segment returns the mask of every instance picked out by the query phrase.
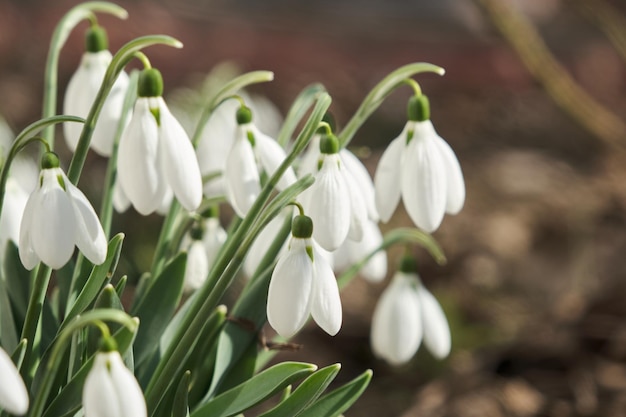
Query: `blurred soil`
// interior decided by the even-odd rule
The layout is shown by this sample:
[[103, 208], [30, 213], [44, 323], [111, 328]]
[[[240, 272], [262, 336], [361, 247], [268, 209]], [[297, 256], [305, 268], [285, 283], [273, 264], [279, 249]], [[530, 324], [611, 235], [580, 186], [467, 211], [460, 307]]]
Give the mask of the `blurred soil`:
[[[166, 88], [189, 84], [225, 58], [235, 60], [244, 70], [271, 69], [277, 74], [275, 83], [254, 90], [271, 98], [284, 111], [300, 89], [312, 81], [322, 81], [334, 98], [333, 109], [340, 125], [346, 121], [369, 89], [390, 70], [407, 62], [428, 61], [447, 68], [445, 78], [427, 75], [418, 78], [431, 100], [433, 121], [439, 133], [451, 143], [461, 161], [468, 188], [466, 208], [456, 217], [447, 217], [435, 235], [447, 254], [449, 264], [440, 268], [421, 250], [423, 280], [443, 304], [453, 331], [453, 353], [447, 361], [437, 362], [422, 349], [413, 361], [397, 370], [374, 358], [369, 348], [369, 324], [375, 303], [385, 284], [373, 285], [357, 280], [343, 292], [344, 326], [334, 339], [312, 325], [293, 340], [304, 345], [299, 352], [279, 353], [277, 358], [316, 362], [320, 367], [338, 361], [344, 365], [337, 381], [344, 382], [370, 367], [375, 376], [366, 393], [346, 415], [352, 416], [517, 417], [626, 416], [626, 153], [621, 149], [607, 149], [560, 110], [526, 72], [517, 58], [495, 33], [472, 2], [441, 2], [441, 7], [427, 7], [424, 1], [412, 6], [396, 1], [383, 6], [372, 3], [316, 7], [300, 5], [289, 8], [281, 2], [187, 2], [180, 3], [122, 2], [132, 17], [125, 23], [102, 17], [111, 28], [111, 43], [114, 49], [133, 36], [158, 32], [174, 35], [186, 45], [180, 52], [158, 47], [148, 50], [153, 63], [165, 73]], [[38, 117], [46, 42], [56, 21], [73, 2], [0, 2], [0, 112], [17, 128]], [[558, 58], [588, 92], [622, 118], [626, 115], [626, 66], [599, 30], [575, 12], [565, 1], [527, 1], [526, 6]], [[408, 91], [393, 95], [357, 135], [354, 146], [366, 146], [365, 160], [372, 173], [385, 144], [401, 131]], [[64, 86], [80, 56], [81, 37], [73, 35], [62, 56], [60, 82]], [[385, 229], [409, 223], [402, 209]], [[392, 250], [391, 267], [399, 251]], [[94, 157], [94, 167], [103, 163]]]

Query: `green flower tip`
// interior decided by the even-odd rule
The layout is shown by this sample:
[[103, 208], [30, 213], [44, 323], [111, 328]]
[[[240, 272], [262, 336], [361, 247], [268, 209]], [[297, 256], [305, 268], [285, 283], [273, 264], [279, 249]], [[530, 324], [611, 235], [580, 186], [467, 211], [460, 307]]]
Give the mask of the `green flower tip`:
[[407, 108], [408, 120], [422, 122], [430, 119], [430, 107], [428, 98], [424, 94], [419, 96], [414, 96], [409, 100]]
[[160, 71], [154, 68], [148, 68], [141, 71], [138, 82], [138, 97], [158, 97], [162, 96], [163, 92], [163, 79]]
[[417, 262], [415, 258], [411, 256], [407, 255], [401, 259], [399, 270], [402, 272], [407, 273], [417, 273], [418, 268], [417, 267]]
[[324, 154], [335, 154], [339, 152], [339, 139], [333, 134], [325, 135], [321, 137], [320, 144], [320, 152]]
[[60, 166], [60, 162], [58, 157], [55, 153], [51, 152], [45, 152], [42, 157], [41, 162], [41, 168], [44, 169], [48, 169], [57, 168]]
[[249, 124], [252, 120], [252, 113], [250, 108], [246, 106], [242, 105], [237, 111], [236, 116], [236, 120], [238, 125]]
[[190, 230], [190, 237], [194, 240], [201, 240], [203, 239], [204, 231], [204, 226], [200, 223], [196, 223]]
[[298, 215], [294, 217], [292, 224], [292, 233], [293, 237], [306, 239], [311, 238], [313, 231], [313, 223], [311, 218], [307, 216], [303, 215]]
[[105, 352], [110, 352], [118, 350], [118, 348], [117, 343], [113, 337], [109, 336], [107, 337], [103, 337], [100, 342], [100, 348], [99, 346], [100, 351]]
[[92, 53], [96, 53], [108, 49], [108, 38], [106, 30], [102, 27], [98, 25], [93, 25], [88, 28], [85, 35], [86, 51]]
[[201, 215], [204, 218], [215, 218], [219, 217], [219, 206], [217, 205], [211, 205], [202, 212]]

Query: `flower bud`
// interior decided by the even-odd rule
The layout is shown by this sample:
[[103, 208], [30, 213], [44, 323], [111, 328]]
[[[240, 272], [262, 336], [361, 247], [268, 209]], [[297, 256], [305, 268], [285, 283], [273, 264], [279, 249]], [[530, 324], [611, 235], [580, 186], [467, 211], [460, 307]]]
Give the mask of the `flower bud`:
[[424, 94], [419, 96], [414, 96], [410, 98], [408, 104], [407, 108], [408, 120], [413, 121], [422, 122], [430, 119], [430, 107], [428, 98]]
[[138, 97], [161, 97], [163, 93], [163, 79], [160, 71], [154, 68], [148, 68], [143, 70], [140, 74], [138, 82]]

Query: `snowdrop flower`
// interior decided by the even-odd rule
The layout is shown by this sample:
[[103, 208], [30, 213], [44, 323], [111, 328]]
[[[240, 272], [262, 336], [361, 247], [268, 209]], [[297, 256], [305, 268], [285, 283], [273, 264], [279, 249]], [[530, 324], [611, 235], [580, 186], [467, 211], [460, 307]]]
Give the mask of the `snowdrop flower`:
[[[292, 213], [289, 208], [282, 211], [267, 224], [259, 233], [251, 246], [244, 262], [244, 272], [248, 278], [251, 278], [261, 262], [271, 244], [277, 236], [287, 217], [287, 216], [291, 217]], [[281, 249], [278, 256], [280, 256], [286, 250], [287, 244], [285, 243]]]
[[113, 350], [105, 352], [100, 352], [96, 354], [93, 365], [84, 383], [82, 398], [85, 417], [147, 417], [147, 407], [140, 387], [132, 372], [126, 368], [118, 351]]
[[[342, 245], [337, 250], [331, 254], [335, 271], [342, 271], [361, 261], [373, 251], [379, 248], [383, 241], [383, 237], [377, 224], [370, 220], [366, 220], [363, 224], [363, 238], [357, 242], [347, 238]], [[378, 250], [361, 268], [359, 271], [360, 276], [371, 282], [381, 282], [386, 277], [387, 271], [387, 256], [385, 250]]]
[[[225, 173], [225, 184], [227, 197], [238, 216], [244, 217], [247, 213], [260, 193], [261, 187], [260, 172], [264, 172], [270, 177], [285, 159], [286, 155], [284, 151], [276, 141], [260, 132], [252, 122], [252, 114], [249, 108], [242, 106], [237, 111], [236, 118], [238, 125], [234, 142], [226, 160]], [[296, 178], [291, 166], [283, 175], [277, 183], [277, 189], [283, 190], [295, 182]]]
[[313, 223], [310, 217], [299, 215], [294, 218], [292, 226], [292, 236], [287, 253], [280, 257], [272, 274], [268, 292], [267, 311], [268, 322], [282, 337], [291, 337], [303, 327], [310, 314], [320, 327], [330, 335], [335, 335], [340, 330], [342, 319], [342, 310], [337, 283], [331, 267], [319, 252], [312, 237]]
[[76, 245], [88, 260], [97, 265], [104, 263], [107, 252], [107, 241], [96, 212], [83, 193], [71, 183], [59, 165], [58, 157], [54, 153], [48, 152], [42, 158], [42, 167], [37, 188], [32, 192], [26, 204], [20, 228], [19, 247], [19, 256], [26, 269], [31, 270], [41, 261], [54, 269], [59, 269], [69, 261]]
[[451, 346], [451, 340], [449, 327], [443, 311], [433, 295], [422, 285], [416, 272], [414, 260], [404, 261], [400, 271], [395, 274], [391, 283], [381, 296], [375, 309], [372, 322], [371, 339], [372, 348], [375, 355], [394, 365], [398, 365], [408, 362], [414, 355], [423, 341], [430, 352], [438, 359], [442, 359], [448, 356]]
[[345, 168], [339, 153], [338, 139], [333, 134], [323, 136], [320, 142], [321, 160], [321, 167], [315, 175], [315, 181], [313, 185], [302, 193], [303, 206], [312, 219], [315, 225], [313, 237], [325, 250], [334, 251], [349, 237], [353, 240], [357, 241], [361, 240], [363, 233], [363, 223], [367, 218], [367, 209], [354, 179]]
[[0, 409], [12, 414], [19, 415], [23, 415], [27, 413], [29, 402], [28, 393], [24, 383], [15, 365], [8, 354], [0, 347]]
[[[111, 53], [107, 50], [108, 42], [105, 30], [99, 26], [93, 26], [88, 29], [86, 36], [86, 51], [82, 57], [80, 65], [69, 81], [64, 100], [64, 114], [77, 116], [85, 118], [89, 113], [104, 78], [106, 70], [112, 59]], [[116, 80], [102, 107], [90, 144], [97, 153], [103, 156], [110, 156], [112, 151], [115, 133], [122, 114], [123, 101], [129, 84], [129, 77], [123, 70]], [[64, 135], [68, 146], [73, 152], [76, 148], [84, 125], [75, 123], [63, 123]]]
[[425, 95], [411, 98], [409, 105], [409, 120], [400, 135], [392, 141], [381, 157], [375, 176], [376, 205], [381, 218], [385, 223], [390, 219], [398, 204], [401, 196], [408, 213], [415, 225], [427, 232], [434, 232], [439, 226], [445, 213], [456, 214], [462, 209], [465, 198], [465, 188], [463, 176], [458, 160], [452, 149], [435, 131], [429, 117], [429, 104]]
[[201, 223], [192, 228], [188, 234], [186, 234], [181, 244], [181, 249], [187, 250], [188, 254], [184, 280], [184, 289], [189, 292], [197, 290], [205, 281], [212, 266], [221, 248], [224, 244], [227, 238], [226, 232], [220, 224], [216, 211], [213, 208], [208, 214], [208, 218], [202, 220]]
[[162, 207], [169, 195], [173, 194], [185, 209], [192, 211], [198, 208], [202, 199], [202, 179], [193, 147], [183, 128], [170, 112], [162, 97], [163, 84], [160, 72], [155, 69], [144, 69], [139, 77], [138, 98], [135, 104], [133, 115], [120, 140], [118, 162], [118, 179], [124, 193], [139, 213], [147, 215]]

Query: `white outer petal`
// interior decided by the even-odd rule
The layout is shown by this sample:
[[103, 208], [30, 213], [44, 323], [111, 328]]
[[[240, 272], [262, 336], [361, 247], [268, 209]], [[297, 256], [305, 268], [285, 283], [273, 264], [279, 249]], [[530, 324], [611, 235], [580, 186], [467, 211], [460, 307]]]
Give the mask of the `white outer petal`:
[[378, 212], [376, 208], [374, 183], [367, 169], [361, 161], [350, 151], [344, 148], [340, 152], [340, 156], [345, 167], [354, 179], [362, 196], [366, 206], [369, 220], [378, 221], [379, 217]]
[[314, 273], [311, 294], [311, 314], [316, 323], [326, 332], [332, 336], [336, 335], [341, 328], [342, 320], [342, 309], [338, 286], [335, 276], [331, 267], [322, 254], [318, 251], [314, 249], [314, 263], [313, 261]]
[[302, 328], [309, 316], [311, 295], [314, 270], [313, 264], [306, 251], [306, 246], [311, 244], [311, 240], [292, 238], [290, 244], [290, 248], [286, 254], [280, 258], [272, 274], [268, 292], [267, 311], [268, 322], [277, 333], [284, 337], [291, 337]]
[[[360, 261], [366, 256], [382, 244], [383, 238], [378, 225], [372, 221], [366, 221], [364, 224], [364, 234], [362, 239], [358, 242], [347, 240], [348, 257], [350, 263], [355, 263]], [[362, 277], [371, 282], [381, 282], [386, 277], [387, 271], [387, 255], [385, 250], [379, 250], [361, 269], [359, 273]]]
[[407, 123], [399, 136], [391, 142], [380, 158], [374, 177], [375, 195], [376, 208], [381, 220], [386, 223], [390, 220], [401, 198], [401, 169], [403, 154], [405, 151], [406, 135], [411, 124]]
[[360, 189], [357, 183], [350, 173], [341, 162], [340, 172], [344, 179], [347, 188], [350, 201], [350, 227], [348, 235], [348, 238], [354, 241], [360, 241], [363, 236], [363, 231], [364, 223], [368, 221], [368, 216], [366, 204]]
[[147, 215], [155, 211], [162, 202], [167, 186], [158, 165], [158, 131], [156, 121], [150, 110], [150, 100], [146, 98], [138, 98], [135, 104], [133, 115], [120, 140], [118, 159], [118, 180], [125, 194], [139, 213]]
[[24, 383], [15, 365], [7, 353], [0, 347], [0, 410], [4, 410], [11, 414], [19, 415], [23, 415], [27, 413], [29, 402], [29, 397]]
[[246, 136], [246, 133], [242, 126], [238, 126], [237, 135], [233, 146], [228, 155], [225, 171], [225, 179], [227, 195], [234, 209], [238, 216], [244, 217], [247, 213], [260, 193], [260, 179], [252, 147]]
[[446, 213], [454, 215], [460, 212], [464, 205], [466, 192], [463, 174], [458, 160], [454, 152], [448, 143], [442, 138], [435, 134], [435, 142], [440, 150], [446, 172], [447, 190]]
[[416, 279], [414, 275], [397, 272], [387, 289], [382, 294], [375, 309], [372, 321], [371, 344], [375, 354], [393, 365], [398, 365], [408, 362], [415, 354], [421, 343], [423, 331], [419, 300], [413, 286]]
[[446, 182], [446, 173], [443, 160], [439, 149], [426, 124], [422, 122], [415, 125], [414, 135], [406, 150], [406, 154], [402, 163], [401, 184], [402, 196], [406, 210], [416, 226], [429, 233], [434, 232], [440, 225], [445, 213], [447, 191]]
[[[3, 250], [5, 241], [11, 240], [17, 244], [19, 242], [20, 226], [25, 208], [29, 195], [18, 183], [12, 176], [9, 176], [6, 183], [2, 214], [0, 218], [0, 246]], [[0, 258], [4, 255], [0, 253]]]
[[32, 192], [25, 206], [20, 226], [20, 230], [19, 245], [18, 245], [20, 260], [26, 269], [31, 270], [41, 261], [35, 251], [32, 242], [32, 235], [35, 207], [39, 205], [40, 196], [41, 196], [39, 188]]
[[312, 137], [306, 151], [303, 155], [300, 161], [298, 169], [298, 176], [303, 177], [308, 174], [315, 175], [318, 171], [318, 166], [321, 156], [320, 149], [319, 149], [321, 137], [320, 134], [315, 133]]
[[[104, 103], [97, 121], [92, 137], [90, 145], [94, 151], [103, 156], [107, 157], [111, 155], [116, 132], [122, 115], [123, 104], [129, 83], [129, 78], [126, 72], [122, 71], [116, 80]], [[97, 87], [100, 88], [101, 80]]]
[[122, 417], [120, 406], [117, 400], [116, 390], [107, 366], [110, 361], [110, 355], [106, 353], [98, 353], [95, 357], [93, 365], [87, 376], [83, 387], [82, 400], [84, 413], [85, 417]]
[[147, 409], [144, 397], [141, 389], [134, 375], [124, 364], [119, 352], [114, 351], [109, 353], [111, 356], [111, 376], [117, 396], [120, 407], [122, 413], [119, 417], [147, 417]]
[[[255, 145], [254, 150], [261, 166], [268, 176], [272, 176], [285, 159], [286, 154], [283, 148], [273, 139], [259, 131], [254, 125], [250, 126], [255, 138]], [[281, 191], [296, 182], [296, 177], [292, 167], [289, 167], [283, 174], [276, 185], [276, 188]]]
[[118, 213], [122, 213], [129, 209], [131, 203], [129, 199], [124, 192], [124, 191], [117, 178], [114, 184], [113, 195], [113, 205], [115, 209]]
[[422, 314], [424, 331], [424, 343], [430, 352], [438, 359], [443, 359], [449, 355], [451, 348], [451, 335], [447, 319], [440, 305], [432, 294], [421, 284], [417, 290]]
[[69, 261], [73, 253], [76, 241], [77, 227], [73, 207], [68, 194], [61, 187], [58, 182], [57, 176], [62, 174], [61, 168], [42, 170], [43, 184], [39, 191], [40, 197], [34, 208], [31, 233], [31, 241], [35, 251], [40, 258], [42, 262], [54, 269], [59, 269]]
[[183, 207], [189, 211], [197, 210], [201, 202], [203, 193], [202, 178], [195, 152], [190, 140], [182, 126], [172, 114], [160, 96], [158, 100], [160, 110], [159, 147], [161, 168], [169, 186]]
[[341, 174], [339, 166], [340, 161], [338, 155], [324, 155], [324, 161], [321, 169], [315, 177], [315, 182], [309, 189], [303, 202], [306, 203], [305, 211], [313, 221], [313, 237], [324, 249], [332, 251], [338, 248], [345, 240], [350, 229], [351, 213], [349, 194], [345, 180]]
[[89, 261], [96, 265], [100, 265], [105, 261], [107, 253], [107, 241], [99, 219], [94, 209], [83, 193], [69, 181], [69, 179], [63, 173], [67, 191], [74, 210], [76, 222], [76, 245]]
[[187, 261], [184, 278], [184, 287], [186, 291], [193, 291], [199, 288], [207, 278], [209, 270], [209, 264], [206, 252], [202, 241], [198, 240], [193, 240], [185, 246], [189, 247], [187, 251], [188, 252]]
[[206, 222], [206, 230], [203, 239], [203, 243], [207, 257], [209, 268], [213, 265], [216, 258], [219, 252], [226, 241], [227, 237], [227, 233], [221, 225], [218, 218], [209, 218]]

